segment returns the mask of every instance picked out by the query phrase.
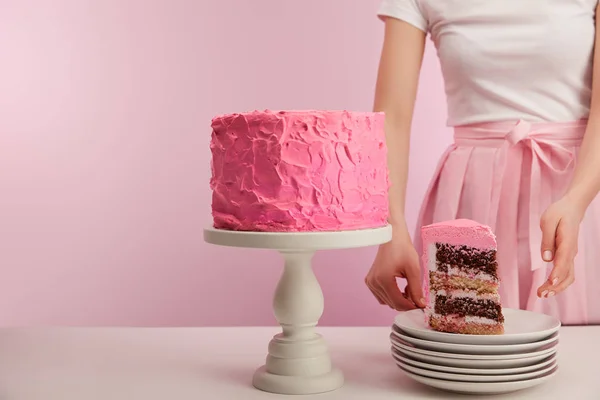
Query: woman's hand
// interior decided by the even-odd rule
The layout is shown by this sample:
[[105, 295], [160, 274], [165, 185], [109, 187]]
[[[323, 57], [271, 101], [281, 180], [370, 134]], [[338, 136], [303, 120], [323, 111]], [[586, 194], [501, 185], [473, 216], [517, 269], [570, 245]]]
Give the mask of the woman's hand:
[[574, 260], [578, 250], [579, 227], [586, 210], [567, 195], [547, 208], [542, 216], [540, 225], [543, 233], [541, 250], [544, 261], [555, 263], [548, 280], [538, 288], [537, 295], [543, 298], [551, 297], [564, 290], [575, 281], [574, 268]]
[[[422, 297], [419, 257], [405, 228], [394, 229], [394, 236], [391, 241], [380, 246], [373, 264], [365, 280], [368, 287], [381, 304], [386, 304], [397, 311], [403, 311], [425, 307], [425, 301]], [[405, 278], [408, 282], [405, 293], [401, 292], [396, 281], [396, 277]]]

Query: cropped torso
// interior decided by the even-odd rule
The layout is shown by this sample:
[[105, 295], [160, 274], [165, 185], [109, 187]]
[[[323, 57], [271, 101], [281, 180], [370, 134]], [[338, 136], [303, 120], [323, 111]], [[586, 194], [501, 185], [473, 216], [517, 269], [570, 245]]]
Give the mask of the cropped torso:
[[428, 32], [437, 51], [443, 76], [448, 105], [448, 125], [454, 126], [475, 123], [514, 120], [520, 119], [535, 122], [570, 121], [588, 117], [591, 96], [592, 65], [595, 31], [595, 8], [599, 0], [383, 0], [379, 14], [402, 19]]

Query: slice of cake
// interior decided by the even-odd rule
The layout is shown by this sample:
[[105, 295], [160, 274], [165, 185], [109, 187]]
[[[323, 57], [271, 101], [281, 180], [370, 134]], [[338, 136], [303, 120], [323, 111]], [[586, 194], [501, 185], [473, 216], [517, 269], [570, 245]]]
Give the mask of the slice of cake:
[[221, 115], [212, 119], [212, 136], [210, 146], [212, 154], [212, 213], [215, 228], [227, 230], [281, 232], [350, 230], [381, 227], [387, 225], [388, 209], [388, 175], [383, 113], [338, 111], [267, 111]]
[[460, 219], [426, 226], [422, 228], [423, 250], [423, 264], [427, 267], [428, 275], [425, 280], [426, 287], [424, 292], [428, 297], [425, 312], [429, 326], [438, 331], [467, 334], [502, 334], [504, 330], [504, 320], [498, 288], [499, 284], [496, 256], [496, 239], [490, 228], [470, 220]]

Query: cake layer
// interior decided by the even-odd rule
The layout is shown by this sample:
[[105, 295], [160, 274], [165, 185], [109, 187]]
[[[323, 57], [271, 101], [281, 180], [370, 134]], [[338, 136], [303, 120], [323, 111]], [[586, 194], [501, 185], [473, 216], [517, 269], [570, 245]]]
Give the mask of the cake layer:
[[387, 225], [388, 209], [388, 178], [383, 113], [359, 113], [344, 111], [274, 111], [223, 115], [213, 119], [211, 147], [212, 157], [212, 212], [215, 227], [221, 229], [252, 231], [334, 231], [381, 227]]
[[435, 291], [435, 296], [444, 296], [454, 298], [466, 298], [475, 299], [490, 300], [495, 302], [500, 303], [500, 297], [497, 292], [485, 293], [478, 293], [477, 291], [460, 289], [453, 289], [449, 290], [443, 289]]
[[430, 269], [445, 272], [452, 267], [465, 270], [472, 273], [485, 273], [497, 279], [497, 272], [496, 249], [480, 249], [462, 245], [455, 245], [444, 243], [436, 242], [435, 261], [435, 265], [432, 265]]
[[436, 315], [434, 314], [429, 317], [429, 323], [432, 328], [438, 331], [445, 332], [462, 334], [485, 335], [489, 335], [504, 334], [504, 329], [503, 324], [488, 319], [473, 317], [457, 317]]
[[479, 296], [475, 297], [451, 297], [437, 293], [435, 297], [434, 313], [444, 315], [454, 315], [462, 317], [469, 316], [480, 317], [503, 322], [503, 318], [501, 305], [495, 299], [483, 298]]
[[440, 272], [430, 271], [429, 273], [430, 291], [437, 291], [444, 290], [448, 291], [459, 290], [471, 291], [478, 294], [491, 293], [496, 293], [499, 286], [497, 279], [494, 281], [486, 279], [474, 279], [466, 274], [462, 275], [458, 274], [454, 275], [448, 275]]

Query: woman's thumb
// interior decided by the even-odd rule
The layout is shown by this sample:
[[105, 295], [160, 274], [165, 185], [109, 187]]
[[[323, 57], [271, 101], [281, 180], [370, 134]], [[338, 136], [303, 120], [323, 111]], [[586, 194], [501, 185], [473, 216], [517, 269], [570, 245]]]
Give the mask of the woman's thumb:
[[416, 265], [411, 265], [408, 270], [406, 274], [408, 293], [413, 301], [417, 306], [422, 308], [426, 306], [425, 299], [423, 298], [423, 294], [421, 280], [420, 267], [417, 260]]
[[558, 222], [553, 219], [548, 217], [547, 215], [543, 215], [540, 222], [540, 227], [542, 231], [542, 236], [541, 251], [542, 259], [547, 262], [553, 261], [555, 254], [555, 245], [556, 231]]

